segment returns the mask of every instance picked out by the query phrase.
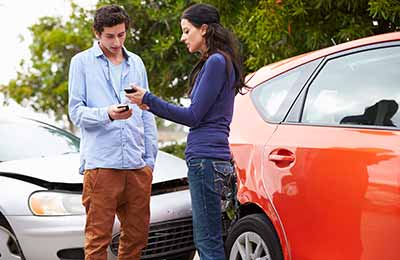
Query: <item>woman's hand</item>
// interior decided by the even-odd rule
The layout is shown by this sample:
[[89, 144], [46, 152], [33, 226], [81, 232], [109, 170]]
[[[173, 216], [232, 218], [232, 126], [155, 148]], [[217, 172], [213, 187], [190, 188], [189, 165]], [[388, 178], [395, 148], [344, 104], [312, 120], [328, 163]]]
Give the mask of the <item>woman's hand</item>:
[[137, 106], [142, 110], [149, 110], [150, 109], [148, 105], [144, 104], [141, 104]]
[[[129, 100], [131, 103], [136, 104], [141, 108], [144, 109], [139, 105], [142, 105], [143, 98], [145, 93], [146, 93], [146, 90], [137, 85], [131, 85], [131, 88], [135, 90], [135, 92], [133, 93], [126, 93], [125, 95]], [[147, 108], [149, 107], [147, 106], [146, 106]]]

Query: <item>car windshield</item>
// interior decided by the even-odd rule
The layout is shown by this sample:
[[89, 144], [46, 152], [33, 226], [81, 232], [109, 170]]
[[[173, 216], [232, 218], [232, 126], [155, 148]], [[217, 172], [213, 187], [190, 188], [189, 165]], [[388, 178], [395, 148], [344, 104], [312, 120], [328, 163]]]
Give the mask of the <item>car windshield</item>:
[[24, 119], [13, 120], [7, 119], [0, 119], [0, 161], [6, 161], [22, 159], [44, 157], [79, 152], [79, 139], [73, 135], [67, 132], [52, 126], [32, 120]]

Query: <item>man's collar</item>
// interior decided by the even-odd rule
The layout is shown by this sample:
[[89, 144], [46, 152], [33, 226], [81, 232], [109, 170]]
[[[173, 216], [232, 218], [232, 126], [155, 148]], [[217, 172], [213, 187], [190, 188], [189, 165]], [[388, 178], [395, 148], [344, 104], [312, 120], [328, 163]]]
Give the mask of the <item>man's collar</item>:
[[[103, 52], [98, 41], [95, 41], [93, 45], [95, 57], [99, 57], [102, 56], [106, 57]], [[126, 60], [128, 65], [130, 65], [130, 61], [129, 57], [130, 57], [124, 45], [122, 48], [123, 55]]]
[[95, 56], [96, 57], [105, 56], [101, 48], [100, 47], [99, 43], [98, 41], [94, 41], [93, 48]]
[[126, 49], [124, 45], [122, 48], [122, 51], [128, 65], [131, 65], [131, 61], [130, 56], [128, 53], [127, 49]]

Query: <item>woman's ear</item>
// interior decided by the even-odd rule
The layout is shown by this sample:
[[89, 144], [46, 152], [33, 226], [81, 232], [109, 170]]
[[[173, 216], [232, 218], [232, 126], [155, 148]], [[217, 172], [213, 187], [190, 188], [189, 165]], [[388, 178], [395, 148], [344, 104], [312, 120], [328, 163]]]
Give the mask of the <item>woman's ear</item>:
[[200, 32], [203, 37], [205, 36], [207, 32], [208, 26], [207, 24], [203, 24], [200, 28]]

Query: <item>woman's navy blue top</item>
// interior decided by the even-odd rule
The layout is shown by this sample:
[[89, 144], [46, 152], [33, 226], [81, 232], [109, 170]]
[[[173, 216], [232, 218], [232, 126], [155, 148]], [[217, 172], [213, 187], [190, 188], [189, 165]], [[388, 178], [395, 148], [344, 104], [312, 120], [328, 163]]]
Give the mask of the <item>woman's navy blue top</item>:
[[151, 112], [158, 116], [190, 127], [185, 154], [186, 160], [197, 158], [210, 158], [226, 160], [231, 159], [229, 144], [228, 140], [234, 105], [235, 89], [234, 90], [235, 74], [231, 63], [228, 67], [230, 72], [228, 77], [227, 75], [226, 60], [223, 55], [219, 53], [215, 53], [208, 58], [202, 68], [197, 77], [190, 97], [191, 103], [189, 107], [183, 107], [168, 103], [148, 92], [147, 91], [142, 101], [149, 106]]

